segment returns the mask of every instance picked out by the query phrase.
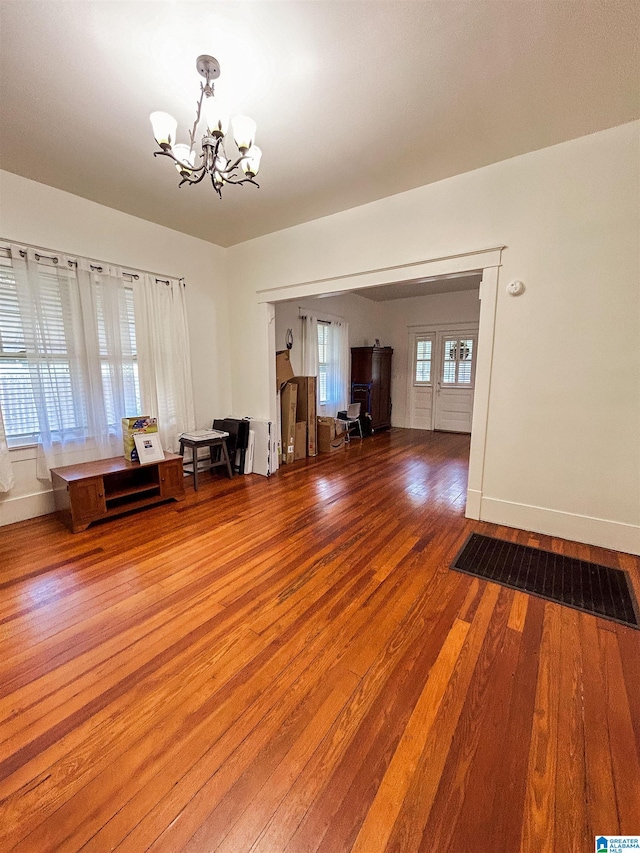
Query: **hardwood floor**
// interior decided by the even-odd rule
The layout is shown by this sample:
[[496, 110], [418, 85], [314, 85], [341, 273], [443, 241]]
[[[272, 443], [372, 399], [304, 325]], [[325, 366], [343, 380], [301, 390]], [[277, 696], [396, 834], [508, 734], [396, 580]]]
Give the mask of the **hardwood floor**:
[[592, 851], [596, 834], [640, 833], [640, 632], [451, 571], [447, 567], [472, 529], [626, 569], [640, 594], [639, 558], [464, 519], [469, 441], [463, 436], [392, 429], [338, 453], [286, 466], [275, 477], [202, 478], [198, 494], [187, 480], [187, 499], [110, 521], [73, 536], [51, 515], [0, 530], [0, 851], [218, 851], [228, 853], [359, 853]]

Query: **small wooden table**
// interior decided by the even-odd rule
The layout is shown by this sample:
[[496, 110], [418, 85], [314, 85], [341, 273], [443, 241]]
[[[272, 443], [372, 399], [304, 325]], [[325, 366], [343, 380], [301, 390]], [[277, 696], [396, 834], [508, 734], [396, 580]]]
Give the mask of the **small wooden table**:
[[[191, 448], [192, 454], [192, 459], [191, 463], [186, 463], [191, 465], [191, 469], [184, 467], [185, 474], [193, 474], [194, 480], [194, 490], [198, 490], [198, 459], [197, 452], [199, 447], [209, 447], [210, 451], [210, 458], [206, 467], [202, 469], [203, 471], [212, 469], [223, 466], [226, 467], [227, 474], [229, 478], [233, 478], [233, 473], [230, 462], [226, 442], [226, 436], [198, 437], [191, 437], [184, 435], [180, 437], [180, 455], [184, 457], [184, 448], [187, 447]], [[214, 459], [215, 448], [220, 448], [220, 459]]]

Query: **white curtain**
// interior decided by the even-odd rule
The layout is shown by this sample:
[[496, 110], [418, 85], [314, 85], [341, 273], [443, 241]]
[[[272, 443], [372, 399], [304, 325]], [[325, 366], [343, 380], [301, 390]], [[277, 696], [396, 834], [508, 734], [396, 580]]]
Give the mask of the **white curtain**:
[[7, 492], [11, 490], [15, 483], [4, 428], [4, 424], [1, 409], [0, 411], [0, 492]]
[[179, 436], [182, 432], [194, 429], [195, 425], [185, 293], [185, 288], [182, 282], [171, 280], [167, 283], [150, 275], [145, 275], [134, 285], [135, 315], [142, 414], [157, 417], [161, 443], [164, 450], [175, 452], [179, 451]]
[[77, 273], [82, 312], [85, 347], [84, 359], [87, 405], [87, 431], [97, 448], [98, 459], [122, 454], [122, 418], [138, 414], [139, 402], [136, 396], [135, 378], [136, 362], [136, 344], [133, 322], [133, 293], [130, 281], [126, 281], [120, 267], [94, 264], [84, 258], [77, 261]]
[[34, 250], [11, 246], [11, 252], [28, 373], [39, 434], [36, 467], [37, 478], [49, 481], [51, 467], [115, 455], [122, 451], [121, 419], [126, 413], [124, 397], [121, 391], [123, 368], [123, 343], [118, 325], [114, 334], [110, 327], [113, 316], [126, 311], [124, 283], [119, 270], [92, 271], [88, 261], [70, 259], [63, 255], [57, 256], [57, 263], [46, 266], [39, 262]]
[[[322, 325], [326, 332], [325, 366], [320, 366], [318, 330], [318, 317], [308, 313], [301, 317], [302, 329], [303, 376], [319, 376], [318, 401], [318, 414], [322, 416], [335, 417], [338, 411], [346, 410], [349, 397], [350, 365], [349, 332], [348, 323], [341, 319], [323, 320]], [[321, 387], [324, 391], [325, 397], [322, 401]]]
[[309, 314], [305, 316], [301, 317], [302, 327], [302, 375], [307, 376], [318, 376], [319, 363], [318, 356], [318, 342], [317, 317]]
[[338, 411], [346, 410], [349, 398], [350, 360], [349, 338], [348, 323], [344, 321], [332, 321], [329, 327], [328, 341], [329, 347], [327, 377], [327, 400], [325, 406], [325, 410], [329, 416], [335, 416]]

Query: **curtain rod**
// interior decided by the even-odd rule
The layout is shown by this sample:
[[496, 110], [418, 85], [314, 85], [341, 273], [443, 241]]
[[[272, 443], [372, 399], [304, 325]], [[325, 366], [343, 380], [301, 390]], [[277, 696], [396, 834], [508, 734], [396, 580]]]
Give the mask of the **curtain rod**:
[[[343, 323], [347, 322], [343, 316], [335, 315], [325, 312], [317, 312], [311, 311], [312, 316], [316, 316], [318, 322], [328, 324]], [[308, 313], [310, 309], [303, 308], [299, 305], [298, 308], [299, 312], [298, 319], [307, 319]], [[321, 316], [324, 319], [320, 319]]]
[[[0, 238], [0, 249], [5, 257], [10, 257], [10, 244], [15, 243], [34, 250], [36, 260], [39, 261], [43, 259], [50, 260], [54, 265], [59, 263], [59, 257], [53, 250], [47, 249], [30, 244], [24, 241], [13, 241], [6, 238]], [[162, 283], [166, 285], [170, 285], [170, 280], [160, 274], [151, 271], [139, 270], [134, 272], [123, 269], [123, 275], [127, 276], [136, 281], [140, 279], [140, 274], [145, 274], [155, 277], [156, 283]], [[96, 272], [102, 272], [105, 266], [123, 266], [120, 264], [115, 264], [105, 261], [101, 261], [96, 264], [89, 263], [90, 269]], [[174, 277], [182, 286], [186, 287], [186, 283], [184, 277]], [[77, 260], [71, 259], [67, 261], [69, 265], [77, 267]], [[21, 257], [26, 257], [26, 251], [20, 250]], [[58, 254], [68, 254], [63, 251]]]

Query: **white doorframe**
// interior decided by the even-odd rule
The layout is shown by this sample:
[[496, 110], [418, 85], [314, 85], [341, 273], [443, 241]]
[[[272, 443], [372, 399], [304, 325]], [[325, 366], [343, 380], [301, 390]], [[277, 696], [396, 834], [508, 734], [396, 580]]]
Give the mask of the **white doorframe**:
[[[290, 284], [256, 291], [257, 300], [263, 311], [273, 303], [299, 297], [324, 295], [392, 283], [407, 283], [418, 278], [444, 276], [462, 272], [482, 271], [480, 294], [481, 301], [478, 338], [478, 358], [476, 366], [476, 384], [474, 398], [466, 509], [465, 516], [479, 521], [484, 475], [488, 417], [493, 359], [498, 277], [504, 245], [471, 252], [436, 258], [375, 270], [358, 270], [346, 275]], [[269, 363], [275, 365], [275, 335], [268, 335]], [[275, 424], [277, 418], [275, 394], [269, 393], [270, 417]], [[270, 308], [263, 315], [268, 328]]]
[[466, 517], [479, 520], [482, 500], [490, 397], [493, 361], [499, 265], [484, 269], [480, 287], [481, 310], [479, 319], [478, 344], [472, 426], [466, 509], [465, 513]]

